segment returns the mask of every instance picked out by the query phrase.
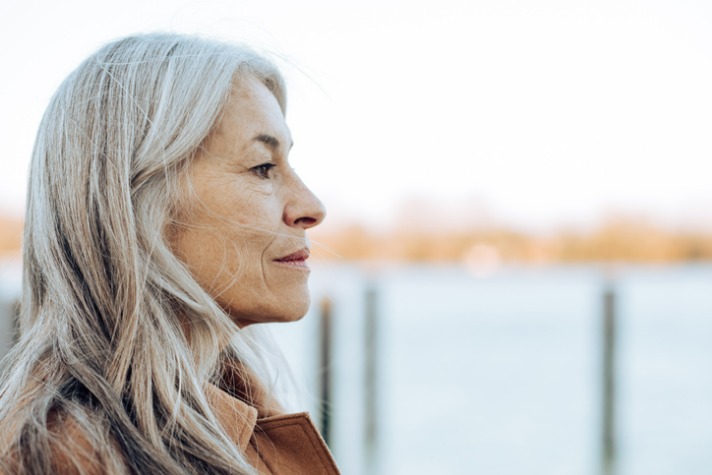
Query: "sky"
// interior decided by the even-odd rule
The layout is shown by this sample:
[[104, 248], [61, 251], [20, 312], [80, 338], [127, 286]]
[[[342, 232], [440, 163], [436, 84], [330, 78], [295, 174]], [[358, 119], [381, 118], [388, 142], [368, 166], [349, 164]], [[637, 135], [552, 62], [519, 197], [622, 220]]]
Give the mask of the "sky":
[[0, 64], [4, 65], [0, 81], [0, 213], [22, 215], [29, 159], [36, 130], [47, 102], [61, 81], [82, 60], [106, 42], [136, 32], [177, 31], [248, 43], [272, 56], [284, 72], [290, 89], [287, 121], [296, 142], [289, 159], [307, 184], [323, 199], [329, 212], [325, 226], [338, 226], [355, 220], [378, 228], [406, 221], [433, 228], [498, 224], [543, 231], [565, 226], [586, 226], [617, 213], [641, 215], [675, 226], [712, 228], [712, 7], [702, 0], [430, 0], [293, 1], [261, 0], [124, 0], [120, 2], [4, 0], [0, 4]]

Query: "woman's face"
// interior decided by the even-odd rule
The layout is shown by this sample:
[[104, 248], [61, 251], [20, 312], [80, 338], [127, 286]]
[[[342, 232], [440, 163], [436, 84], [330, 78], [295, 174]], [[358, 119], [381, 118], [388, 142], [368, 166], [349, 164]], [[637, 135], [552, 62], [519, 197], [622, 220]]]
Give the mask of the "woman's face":
[[187, 265], [197, 282], [242, 326], [252, 323], [297, 320], [305, 314], [309, 307], [308, 276], [310, 271], [306, 261], [309, 255], [309, 243], [306, 237], [306, 230], [320, 223], [326, 214], [323, 205], [298, 177], [287, 161], [292, 139], [277, 100], [262, 82], [251, 76], [234, 85], [224, 114], [192, 164], [189, 175], [192, 191], [187, 200], [188, 204], [170, 238], [171, 244], [178, 257]]

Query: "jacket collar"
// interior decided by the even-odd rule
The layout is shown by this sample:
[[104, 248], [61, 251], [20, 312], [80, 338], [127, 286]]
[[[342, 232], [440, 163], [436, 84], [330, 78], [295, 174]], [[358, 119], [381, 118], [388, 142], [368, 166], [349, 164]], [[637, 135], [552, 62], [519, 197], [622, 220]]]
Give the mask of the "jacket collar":
[[259, 419], [277, 416], [283, 414], [284, 410], [269, 394], [255, 375], [243, 365], [236, 360], [224, 362], [222, 377], [218, 383], [220, 385], [210, 384], [206, 385], [206, 395], [210, 404], [220, 423], [234, 442], [244, 451], [248, 445]]
[[259, 419], [280, 415], [284, 413], [284, 408], [273, 398], [271, 393], [256, 376], [254, 373], [239, 362], [233, 360], [224, 362], [222, 376], [219, 382], [217, 383], [219, 388], [228, 395], [244, 403], [249, 407], [256, 408], [258, 420]]
[[230, 437], [239, 447], [243, 452], [246, 450], [255, 428], [257, 422], [258, 414], [257, 409], [236, 398], [214, 385], [210, 384], [207, 387], [205, 392], [208, 400], [219, 422]]

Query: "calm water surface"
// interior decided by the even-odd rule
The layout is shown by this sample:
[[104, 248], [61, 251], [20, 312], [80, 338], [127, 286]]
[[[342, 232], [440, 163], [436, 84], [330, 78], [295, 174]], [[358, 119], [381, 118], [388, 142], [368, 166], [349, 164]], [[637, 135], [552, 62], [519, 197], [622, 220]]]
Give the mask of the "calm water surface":
[[[459, 267], [422, 267], [393, 268], [371, 275], [379, 294], [379, 424], [379, 466], [384, 474], [598, 474], [599, 469], [601, 322], [603, 288], [610, 282], [617, 294], [619, 322], [619, 366], [618, 401], [619, 475], [704, 475], [712, 472], [712, 266], [621, 268], [607, 280], [599, 267], [523, 268], [506, 269], [485, 278], [473, 276]], [[336, 375], [334, 409], [336, 423], [352, 428], [335, 433], [334, 449], [356, 474], [367, 471], [356, 455], [361, 438], [357, 429], [364, 417], [360, 396], [363, 379], [362, 291], [368, 280], [357, 268], [329, 267], [315, 269], [313, 287], [317, 300], [326, 293], [335, 298], [336, 352], [332, 366]], [[319, 313], [314, 311], [303, 325], [314, 325]], [[312, 352], [308, 338], [301, 348], [304, 355]]]

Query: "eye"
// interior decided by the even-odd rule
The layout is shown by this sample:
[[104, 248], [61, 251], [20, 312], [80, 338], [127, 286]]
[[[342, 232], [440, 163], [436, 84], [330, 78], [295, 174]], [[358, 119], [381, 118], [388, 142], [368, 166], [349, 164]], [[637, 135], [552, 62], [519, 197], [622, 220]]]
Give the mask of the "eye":
[[269, 173], [272, 168], [276, 166], [274, 163], [267, 162], [253, 167], [249, 170], [259, 177], [265, 179], [270, 179]]

